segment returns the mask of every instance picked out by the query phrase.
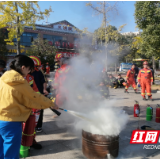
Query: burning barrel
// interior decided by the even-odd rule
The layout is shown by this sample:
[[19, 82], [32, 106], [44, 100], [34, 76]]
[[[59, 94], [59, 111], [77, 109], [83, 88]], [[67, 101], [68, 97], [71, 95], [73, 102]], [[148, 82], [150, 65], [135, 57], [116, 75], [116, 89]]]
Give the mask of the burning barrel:
[[119, 148], [119, 136], [113, 136], [107, 137], [103, 135], [94, 134], [87, 132], [83, 130], [82, 131], [82, 149], [83, 153], [87, 158], [92, 159], [99, 159], [116, 158], [118, 156]]

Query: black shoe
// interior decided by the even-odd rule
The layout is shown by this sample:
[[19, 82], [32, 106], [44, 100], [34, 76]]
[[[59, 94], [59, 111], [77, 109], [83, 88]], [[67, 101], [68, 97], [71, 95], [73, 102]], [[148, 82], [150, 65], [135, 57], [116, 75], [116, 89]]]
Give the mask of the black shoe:
[[143, 100], [146, 101], [147, 101], [147, 99], [143, 97]]
[[40, 133], [41, 131], [42, 133], [42, 128], [36, 128], [36, 132]]
[[149, 101], [153, 101], [153, 99], [152, 98], [148, 98]]
[[134, 90], [135, 94], [139, 93], [137, 91], [137, 90]]
[[42, 149], [42, 145], [38, 143], [34, 140], [34, 141], [31, 147], [35, 149]]

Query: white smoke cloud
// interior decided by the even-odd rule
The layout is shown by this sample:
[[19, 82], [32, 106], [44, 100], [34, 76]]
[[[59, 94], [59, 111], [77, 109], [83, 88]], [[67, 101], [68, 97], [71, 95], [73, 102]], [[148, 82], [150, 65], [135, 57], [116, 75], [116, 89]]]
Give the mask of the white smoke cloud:
[[[78, 118], [73, 117], [66, 113], [61, 116], [62, 120], [65, 122], [69, 122], [74, 121], [74, 125], [73, 128], [79, 131], [83, 129], [87, 131], [95, 134], [99, 134], [109, 136], [118, 135], [125, 126], [128, 120], [128, 115], [124, 114], [120, 109], [113, 107], [116, 100], [112, 101], [106, 100], [108, 99], [103, 99], [100, 91], [99, 86], [102, 80], [102, 71], [104, 67], [105, 63], [105, 53], [100, 53], [96, 52], [91, 54], [89, 48], [86, 52], [80, 53], [80, 55], [71, 59], [69, 64], [70, 68], [69, 72], [61, 75], [61, 77], [65, 76], [65, 80], [61, 80], [61, 86], [59, 89], [61, 95], [67, 99], [63, 106], [59, 106], [61, 107], [70, 110], [82, 113], [86, 117], [92, 121], [92, 123]], [[59, 126], [63, 126], [66, 124], [57, 122]]]

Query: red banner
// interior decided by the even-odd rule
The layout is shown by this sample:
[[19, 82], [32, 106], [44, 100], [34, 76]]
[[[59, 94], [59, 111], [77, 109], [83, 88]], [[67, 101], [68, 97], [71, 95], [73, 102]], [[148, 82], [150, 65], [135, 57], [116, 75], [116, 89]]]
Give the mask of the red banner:
[[69, 58], [74, 57], [79, 55], [79, 53], [67, 52], [55, 52], [58, 54], [62, 54], [62, 57], [66, 57]]

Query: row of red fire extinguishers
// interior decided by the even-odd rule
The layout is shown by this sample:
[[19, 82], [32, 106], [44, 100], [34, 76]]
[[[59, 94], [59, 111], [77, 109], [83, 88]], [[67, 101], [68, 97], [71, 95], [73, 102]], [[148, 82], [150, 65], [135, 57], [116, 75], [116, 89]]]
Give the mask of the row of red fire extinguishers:
[[[149, 105], [147, 105], [146, 112], [146, 119], [147, 121], [151, 121], [153, 117], [153, 108]], [[135, 100], [134, 109], [134, 117], [139, 117], [140, 115], [140, 107], [138, 102], [136, 101]], [[155, 122], [160, 123], [160, 105], [157, 104], [156, 111], [156, 115]]]

